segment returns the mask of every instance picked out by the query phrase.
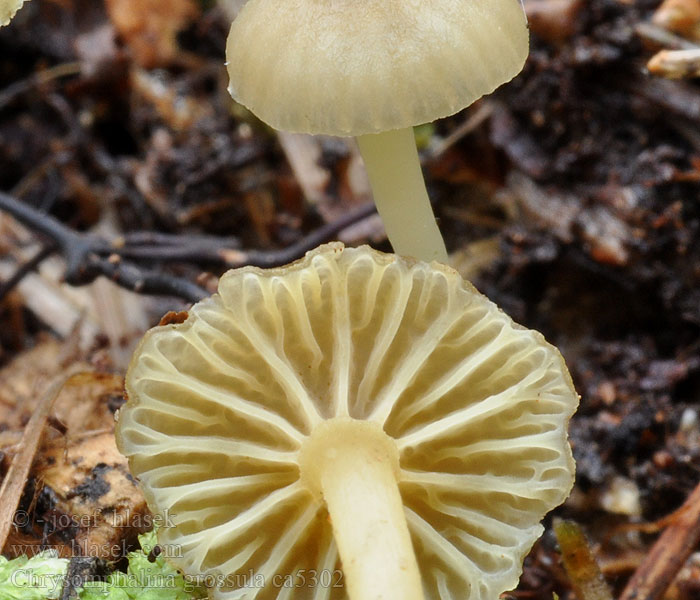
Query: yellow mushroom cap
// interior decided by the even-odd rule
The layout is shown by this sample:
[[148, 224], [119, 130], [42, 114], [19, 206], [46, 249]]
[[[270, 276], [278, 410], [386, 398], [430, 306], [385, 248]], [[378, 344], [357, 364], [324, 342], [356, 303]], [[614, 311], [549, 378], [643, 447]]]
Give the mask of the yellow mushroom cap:
[[218, 294], [195, 305], [183, 324], [159, 326], [145, 335], [125, 378], [129, 401], [119, 414], [117, 439], [154, 512], [163, 516], [159, 540], [174, 563], [186, 572], [223, 585], [213, 592], [214, 598], [287, 598], [290, 590], [282, 584], [306, 572], [305, 584], [293, 587], [294, 599], [346, 598], [331, 525], [324, 503], [300, 475], [299, 459], [305, 439], [334, 418], [364, 421], [384, 432], [397, 450], [398, 485], [427, 600], [491, 600], [517, 584], [525, 554], [542, 531], [542, 516], [565, 499], [573, 483], [574, 465], [565, 429], [579, 400], [560, 354], [536, 332], [522, 328], [447, 266], [412, 261], [366, 248], [346, 249], [338, 243], [320, 247], [289, 267], [266, 270], [248, 267], [228, 272], [221, 278]]
[[22, 6], [26, 0], [0, 0], [0, 26], [6, 26]]
[[528, 53], [528, 34], [526, 20], [520, 0], [249, 0], [231, 26], [226, 51], [231, 95], [273, 128], [306, 133], [352, 136], [408, 127], [451, 115], [513, 78], [522, 68]]

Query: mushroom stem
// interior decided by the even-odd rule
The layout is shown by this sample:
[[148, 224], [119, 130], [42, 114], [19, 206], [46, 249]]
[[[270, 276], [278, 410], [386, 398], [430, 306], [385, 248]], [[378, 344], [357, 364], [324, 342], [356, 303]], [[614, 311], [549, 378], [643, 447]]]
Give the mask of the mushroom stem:
[[389, 239], [396, 253], [430, 262], [434, 260], [447, 264], [447, 252], [430, 204], [420, 166], [413, 130], [411, 127], [374, 134], [369, 134], [356, 137], [369, 177], [377, 209], [383, 221]]
[[406, 520], [398, 485], [399, 464], [396, 444], [377, 424], [340, 417], [323, 423], [305, 443], [300, 457], [301, 475], [313, 493], [322, 497], [327, 506], [344, 573], [346, 589], [351, 600], [387, 600], [398, 598], [405, 600], [423, 600], [422, 583]]

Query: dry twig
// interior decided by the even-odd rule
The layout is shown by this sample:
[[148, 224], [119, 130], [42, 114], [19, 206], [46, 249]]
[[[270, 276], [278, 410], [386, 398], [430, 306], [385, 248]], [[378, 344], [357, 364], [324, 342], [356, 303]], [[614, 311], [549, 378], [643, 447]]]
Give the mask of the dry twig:
[[664, 593], [700, 541], [700, 483], [677, 512], [673, 512], [676, 517], [673, 521], [663, 532], [629, 581], [619, 600], [658, 600], [663, 598]]
[[20, 266], [10, 279], [0, 284], [0, 301], [2, 301], [19, 282], [29, 273], [35, 270], [42, 261], [53, 253], [55, 250], [51, 245], [47, 245], [38, 250], [35, 255]]
[[226, 268], [234, 268], [248, 265], [264, 267], [271, 267], [286, 264], [302, 257], [304, 253], [327, 241], [335, 238], [338, 233], [374, 213], [376, 209], [371, 201], [329, 223], [320, 227], [290, 246], [277, 250], [252, 250], [238, 249], [236, 240], [228, 240], [212, 236], [186, 236], [165, 234], [150, 232], [136, 232], [124, 235], [111, 242], [103, 242], [101, 246], [95, 246], [92, 251], [138, 260], [155, 260], [163, 262], [182, 262], [205, 263]]

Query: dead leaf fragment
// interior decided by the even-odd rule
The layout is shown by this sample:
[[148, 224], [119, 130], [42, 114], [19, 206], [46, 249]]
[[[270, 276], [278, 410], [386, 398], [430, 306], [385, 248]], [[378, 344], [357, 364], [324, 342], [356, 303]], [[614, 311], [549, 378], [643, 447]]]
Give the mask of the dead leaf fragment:
[[155, 75], [141, 69], [133, 69], [131, 73], [131, 82], [134, 92], [142, 97], [147, 102], [153, 106], [159, 115], [173, 130], [180, 131], [185, 130], [193, 126], [196, 121], [211, 114], [211, 107], [206, 103], [198, 102], [193, 98], [181, 93], [177, 89], [162, 72]]
[[544, 40], [553, 43], [561, 43], [573, 35], [582, 4], [581, 0], [526, 0], [525, 8], [531, 30], [538, 36]]
[[160, 326], [183, 323], [188, 317], [188, 311], [169, 311], [163, 316], [158, 324]]
[[31, 416], [46, 384], [55, 376], [59, 374], [63, 367], [61, 363], [62, 344], [53, 337], [46, 337], [33, 348], [17, 355], [17, 357], [0, 370], [0, 428], [6, 431], [14, 431], [21, 432]]
[[[48, 381], [66, 370], [60, 357], [66, 346], [53, 338], [48, 338], [32, 349], [24, 352], [0, 371], [0, 428], [8, 432], [21, 432], [33, 413]], [[54, 403], [51, 415], [66, 428], [66, 434], [69, 438], [90, 431], [113, 427], [113, 406], [119, 403], [117, 399], [122, 397], [122, 377], [113, 374], [90, 372], [75, 378], [71, 384], [63, 389]], [[85, 370], [90, 370], [86, 363]]]
[[696, 40], [700, 39], [700, 0], [665, 0], [654, 13], [652, 20], [654, 24], [669, 31], [680, 34], [690, 39]]
[[107, 11], [116, 29], [131, 50], [135, 61], [144, 68], [152, 68], [166, 65], [172, 62], [178, 52], [176, 34], [198, 15], [197, 5], [191, 0], [170, 0], [166, 2], [159, 0], [106, 0]]
[[73, 365], [65, 374], [58, 376], [49, 385], [25, 429], [17, 452], [13, 458], [12, 462], [0, 485], [0, 547], [4, 546], [7, 537], [12, 527], [12, 518], [18, 505], [40, 441], [54, 402], [58, 394], [63, 387], [80, 369], [80, 365]]

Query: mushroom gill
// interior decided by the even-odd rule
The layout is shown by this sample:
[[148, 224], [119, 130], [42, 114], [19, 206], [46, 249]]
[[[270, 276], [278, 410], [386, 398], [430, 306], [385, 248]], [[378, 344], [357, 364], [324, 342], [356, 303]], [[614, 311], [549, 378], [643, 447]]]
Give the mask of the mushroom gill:
[[[119, 412], [118, 443], [141, 482], [152, 511], [167, 514], [172, 526], [160, 529], [158, 538], [175, 565], [215, 586], [214, 598], [363, 599], [393, 596], [368, 595], [366, 578], [388, 572], [384, 584], [419, 588], [411, 598], [491, 600], [517, 584], [524, 556], [542, 531], [542, 516], [565, 499], [573, 483], [574, 466], [565, 428], [579, 401], [560, 353], [538, 333], [519, 326], [450, 268], [336, 243], [322, 246], [288, 267], [265, 270], [247, 267], [223, 275], [217, 294], [193, 306], [185, 323], [156, 327], [144, 337], [127, 373], [128, 404]], [[396, 522], [396, 566], [363, 538], [363, 531], [385, 538], [371, 518], [385, 509]], [[372, 486], [386, 488], [386, 501], [375, 512]], [[412, 560], [417, 564], [416, 584], [397, 581], [410, 578]], [[353, 478], [354, 468], [370, 474]]]

